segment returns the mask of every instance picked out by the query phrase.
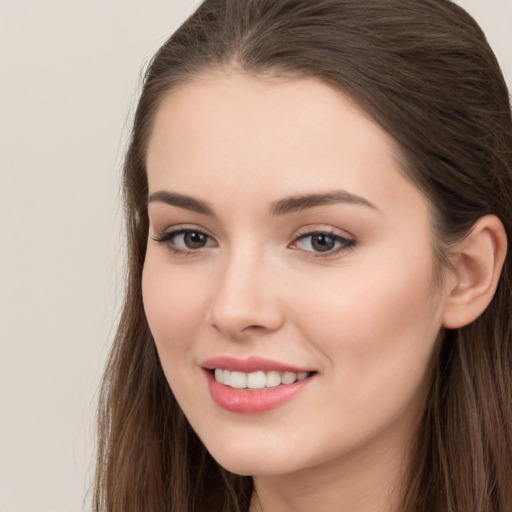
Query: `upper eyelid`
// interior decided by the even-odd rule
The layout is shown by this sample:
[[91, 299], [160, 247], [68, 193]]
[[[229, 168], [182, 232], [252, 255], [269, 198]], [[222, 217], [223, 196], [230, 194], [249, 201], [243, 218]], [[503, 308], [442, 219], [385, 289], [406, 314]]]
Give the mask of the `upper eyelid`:
[[357, 237], [347, 230], [328, 225], [314, 224], [297, 229], [293, 237], [293, 241], [301, 237], [315, 234], [320, 233], [324, 233], [334, 235], [343, 238], [351, 240], [355, 240]]
[[206, 235], [211, 238], [215, 238], [208, 230], [202, 227], [193, 225], [183, 224], [177, 224], [170, 226], [166, 227], [163, 229], [157, 229], [153, 228], [154, 232], [160, 233], [159, 237], [171, 234], [175, 234], [189, 231], [198, 232]]

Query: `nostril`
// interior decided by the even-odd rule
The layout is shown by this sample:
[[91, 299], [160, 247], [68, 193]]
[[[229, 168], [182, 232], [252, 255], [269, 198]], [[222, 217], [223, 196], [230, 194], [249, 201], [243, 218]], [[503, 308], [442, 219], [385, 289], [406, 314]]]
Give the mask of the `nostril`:
[[265, 330], [265, 327], [258, 325], [249, 325], [243, 329], [243, 331], [250, 330]]

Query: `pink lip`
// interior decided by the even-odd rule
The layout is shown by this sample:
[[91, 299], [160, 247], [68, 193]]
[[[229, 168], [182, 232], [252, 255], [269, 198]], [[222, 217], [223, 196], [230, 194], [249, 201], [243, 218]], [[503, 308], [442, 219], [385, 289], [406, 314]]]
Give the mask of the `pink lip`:
[[289, 385], [282, 385], [275, 387], [255, 390], [241, 389], [234, 389], [224, 385], [216, 381], [214, 375], [209, 371], [205, 371], [209, 391], [215, 403], [224, 409], [231, 412], [250, 414], [262, 413], [277, 408], [293, 398], [298, 394], [313, 380], [313, 375], [307, 378]]
[[259, 357], [252, 357], [245, 359], [238, 359], [228, 356], [221, 356], [206, 360], [201, 363], [201, 367], [211, 370], [216, 368], [220, 368], [232, 371], [238, 371], [248, 373], [258, 371], [264, 371], [295, 372], [293, 373], [310, 372], [314, 370], [306, 368], [301, 368]]
[[261, 413], [277, 408], [296, 396], [315, 379], [316, 372], [311, 374], [305, 379], [292, 384], [254, 390], [244, 389], [235, 389], [217, 382], [211, 370], [217, 368], [248, 373], [256, 371], [273, 371], [298, 373], [303, 372], [310, 372], [310, 370], [296, 367], [262, 358], [254, 357], [246, 359], [237, 359], [226, 356], [206, 360], [200, 365], [204, 368], [209, 391], [215, 403], [227, 411], [238, 413], [252, 414]]

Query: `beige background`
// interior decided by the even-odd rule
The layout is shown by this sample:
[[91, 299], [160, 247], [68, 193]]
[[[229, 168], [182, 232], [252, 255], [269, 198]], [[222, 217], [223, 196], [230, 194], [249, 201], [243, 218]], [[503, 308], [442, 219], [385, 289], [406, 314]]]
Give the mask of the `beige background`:
[[[44, 0], [0, 0], [0, 435], [0, 512], [71, 512], [83, 510], [93, 467], [95, 393], [115, 326], [122, 290], [123, 248], [118, 188], [121, 162], [126, 141], [126, 131], [137, 94], [141, 67], [176, 26], [191, 12], [196, 3], [189, 0]], [[512, 84], [512, 0], [459, 0], [482, 25], [498, 55], [508, 79]]]

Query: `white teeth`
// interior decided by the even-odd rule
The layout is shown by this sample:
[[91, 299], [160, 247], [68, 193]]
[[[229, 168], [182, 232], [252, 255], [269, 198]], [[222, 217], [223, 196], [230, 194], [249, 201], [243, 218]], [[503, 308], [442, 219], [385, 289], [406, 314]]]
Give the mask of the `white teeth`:
[[231, 373], [230, 378], [230, 385], [232, 388], [241, 389], [247, 387], [247, 374], [240, 372], [229, 372]]
[[280, 385], [287, 385], [292, 384], [297, 381], [301, 381], [307, 378], [309, 374], [308, 372], [302, 372], [298, 373], [292, 372], [286, 372], [270, 371], [266, 372], [260, 371], [246, 373], [216, 368], [214, 372], [216, 381], [236, 389], [259, 389], [276, 387]]
[[275, 387], [280, 385], [281, 383], [281, 376], [280, 372], [275, 371], [271, 371], [266, 373], [266, 387]]
[[261, 371], [257, 372], [249, 373], [247, 377], [247, 388], [252, 389], [261, 389], [265, 387], [266, 383], [266, 379], [264, 371]]
[[282, 375], [281, 380], [282, 384], [289, 385], [287, 384], [291, 384], [296, 381], [297, 374], [293, 372], [286, 372]]

